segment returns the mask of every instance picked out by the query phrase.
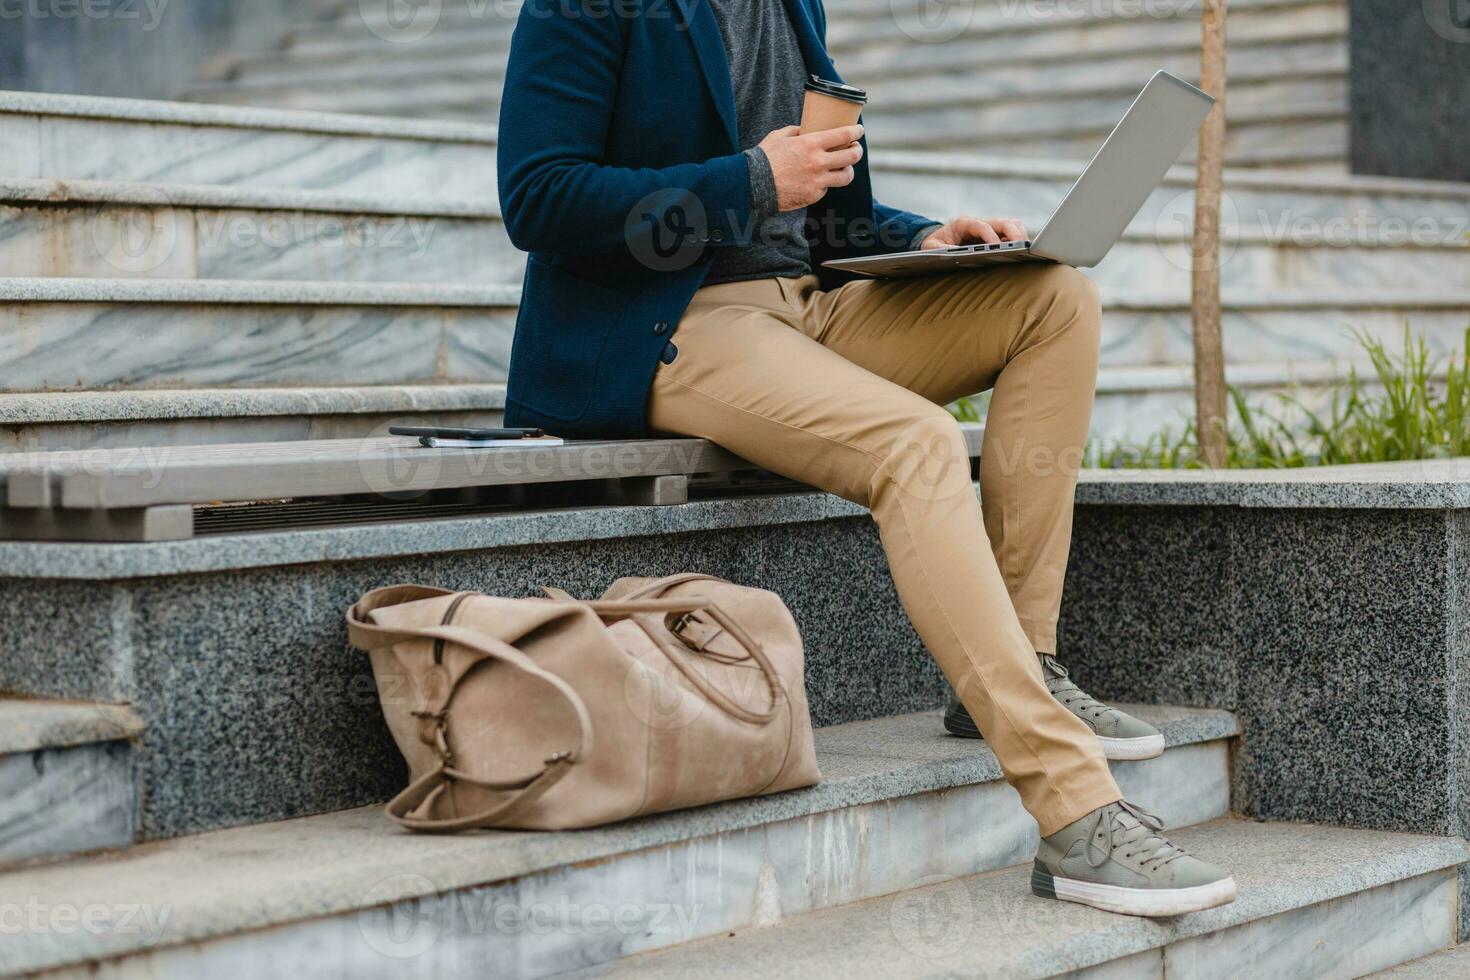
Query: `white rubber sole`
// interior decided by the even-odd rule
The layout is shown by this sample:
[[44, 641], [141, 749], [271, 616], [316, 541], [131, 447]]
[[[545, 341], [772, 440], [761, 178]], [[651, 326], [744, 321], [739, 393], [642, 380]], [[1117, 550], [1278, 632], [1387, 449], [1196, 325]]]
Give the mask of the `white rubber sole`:
[[1134, 761], [1156, 758], [1164, 754], [1165, 748], [1165, 740], [1162, 734], [1157, 733], [1147, 737], [1125, 739], [1097, 736], [1106, 759], [1117, 761]]
[[1170, 917], [1213, 908], [1233, 902], [1237, 896], [1237, 887], [1232, 877], [1205, 885], [1184, 889], [1135, 889], [1054, 877], [1051, 882], [1055, 898], [1082, 904], [1117, 913], [1145, 917]]

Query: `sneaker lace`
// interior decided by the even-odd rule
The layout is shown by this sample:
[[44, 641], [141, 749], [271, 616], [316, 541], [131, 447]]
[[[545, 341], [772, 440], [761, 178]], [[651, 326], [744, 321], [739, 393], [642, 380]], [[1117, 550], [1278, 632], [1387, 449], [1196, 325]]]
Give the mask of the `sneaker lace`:
[[[1090, 867], [1099, 868], [1118, 850], [1122, 848], [1124, 857], [1140, 856], [1145, 867], [1159, 868], [1187, 855], [1186, 851], [1173, 844], [1161, 834], [1165, 824], [1159, 818], [1126, 801], [1119, 802], [1099, 810], [1088, 835], [1087, 860]], [[1107, 831], [1107, 845], [1094, 862], [1095, 841], [1100, 827], [1105, 824]]]
[[1042, 654], [1041, 658], [1048, 688], [1054, 696], [1066, 706], [1073, 707], [1080, 713], [1084, 713], [1093, 720], [1099, 720], [1112, 710], [1109, 706], [1097, 700], [1078, 687], [1070, 678], [1068, 670], [1050, 655]]

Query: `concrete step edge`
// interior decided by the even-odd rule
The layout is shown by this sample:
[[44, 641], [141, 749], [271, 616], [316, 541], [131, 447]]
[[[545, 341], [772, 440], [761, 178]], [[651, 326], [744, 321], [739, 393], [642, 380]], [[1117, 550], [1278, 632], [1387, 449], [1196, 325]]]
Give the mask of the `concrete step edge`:
[[[1277, 170], [1263, 168], [1246, 171], [1226, 169], [1224, 177], [1225, 190], [1245, 189], [1287, 192], [1313, 196], [1332, 196], [1366, 193], [1389, 195], [1470, 199], [1470, 183], [1359, 175], [1306, 175], [1289, 169]], [[874, 172], [917, 173], [931, 176], [1000, 177], [1053, 180], [1071, 184], [1084, 169], [1086, 163], [1065, 160], [1026, 158], [946, 151], [888, 150], [879, 148], [871, 155]], [[1164, 186], [1194, 187], [1196, 175], [1194, 167], [1176, 166], [1164, 178]]]
[[[189, 184], [19, 178], [0, 178], [0, 204], [36, 208], [88, 205], [145, 209], [242, 210], [246, 211], [364, 215], [387, 220], [408, 217], [482, 221], [499, 228], [503, 219], [497, 202], [465, 199], [430, 199], [405, 196], [345, 195], [331, 191]], [[1308, 248], [1315, 247], [1409, 250], [1467, 248], [1470, 240], [1459, 238], [1430, 241], [1420, 239], [1387, 241], [1365, 238], [1319, 242], [1295, 241], [1254, 226], [1241, 229], [1222, 229], [1222, 245]], [[1131, 227], [1119, 240], [1126, 244], [1190, 241], [1188, 233], [1170, 229], [1158, 233]]]
[[[269, 418], [283, 416], [410, 414], [469, 410], [494, 411], [505, 408], [504, 383], [343, 387], [149, 389], [24, 393], [0, 393], [0, 426], [238, 418]], [[1227, 365], [1229, 383], [1247, 389], [1323, 385], [1343, 379], [1352, 368], [1362, 377], [1372, 377], [1371, 363], [1343, 360], [1232, 362]], [[1193, 374], [1191, 365], [1102, 365], [1096, 388], [1099, 396], [1152, 392], [1193, 390]]]
[[0, 393], [0, 426], [88, 422], [114, 422], [341, 414], [382, 414], [480, 410], [493, 411], [505, 408], [505, 384], [446, 384], [442, 385], [231, 389], [226, 388], [28, 393]]
[[520, 286], [495, 285], [234, 280], [143, 280], [57, 277], [43, 278], [0, 279], [0, 302], [43, 303], [120, 303], [341, 306], [412, 306], [506, 308], [519, 305]]
[[1375, 980], [1440, 980], [1470, 976], [1470, 942], [1387, 970], [1374, 973], [1369, 976]]
[[183, 208], [338, 213], [390, 217], [414, 216], [431, 218], [480, 219], [500, 223], [501, 213], [497, 200], [441, 199], [393, 194], [343, 194], [337, 191], [224, 185], [0, 177], [0, 203], [23, 205], [115, 205], [152, 208]]
[[86, 118], [133, 122], [303, 132], [331, 135], [464, 143], [495, 144], [497, 127], [482, 124], [380, 116], [352, 115], [304, 110], [228, 106], [205, 103], [67, 95], [0, 90], [0, 113]]
[[[948, 91], [883, 97], [881, 109], [923, 110], [927, 108], [984, 107], [995, 105], [1103, 97], [1127, 98], [1137, 94], [1142, 79], [1101, 85], [1067, 81], [1034, 87], [1005, 90], [983, 89], [987, 78], [964, 79], [962, 84], [955, 84]], [[1244, 88], [1288, 82], [1347, 79], [1346, 52], [1342, 58], [1315, 64], [1294, 66], [1272, 72], [1261, 70], [1232, 73], [1230, 80], [1232, 96]], [[973, 84], [977, 91], [967, 90]]]
[[[413, 306], [507, 308], [519, 305], [521, 287], [513, 285], [309, 282], [241, 280], [106, 279], [52, 278], [0, 278], [0, 303], [114, 303], [343, 306]], [[1470, 287], [1438, 290], [1412, 289], [1397, 290], [1357, 289], [1251, 290], [1248, 295], [1225, 295], [1225, 310], [1470, 309]], [[1104, 295], [1105, 309], [1172, 312], [1189, 309], [1188, 295], [1117, 291]]]
[[[869, 976], [1032, 977], [1068, 975], [1202, 936], [1219, 937], [1213, 956], [1228, 955], [1229, 930], [1455, 867], [1470, 855], [1461, 839], [1288, 824], [1256, 824], [1227, 818], [1169, 835], [1190, 851], [1229, 867], [1241, 888], [1239, 898], [1228, 906], [1165, 920], [1145, 920], [1032, 897], [1029, 886], [1030, 865], [932, 885], [909, 893], [814, 912], [767, 927], [634, 956], [599, 971], [598, 976], [651, 978], [692, 976], [719, 978], [758, 975], [780, 962], [786, 975], [822, 978]], [[976, 920], [969, 933], [970, 942], [935, 942], [930, 934], [945, 934], [945, 923], [926, 920], [927, 930], [902, 940], [904, 905], [954, 919], [949, 927], [962, 929], [960, 895]], [[1447, 921], [1443, 943], [1452, 941]], [[934, 897], [952, 899], [946, 906]]]
[[132, 740], [144, 734], [144, 723], [129, 706], [76, 701], [40, 700], [0, 697], [0, 756], [49, 749], [67, 748], [98, 743]]
[[[894, 0], [849, 0], [840, 7], [835, 4], [828, 14], [830, 25], [842, 22], [861, 22], [891, 16], [894, 6]], [[1287, 9], [1300, 6], [1322, 4], [1323, 0], [1236, 0], [1240, 9]], [[1197, 11], [1197, 0], [1180, 0], [1178, 7]], [[999, 8], [1000, 4], [992, 1], [985, 5]], [[1231, 7], [1236, 10], [1236, 3]]]
[[[570, 833], [494, 833], [463, 837], [408, 836], [389, 825], [377, 807], [222, 831], [135, 847], [122, 854], [0, 875], [3, 893], [43, 895], [49, 904], [115, 905], [123, 891], [129, 904], [172, 908], [167, 945], [190, 943], [361, 909], [369, 892], [372, 905], [409, 900], [581, 864], [594, 863], [656, 847], [864, 805], [999, 780], [1000, 768], [985, 744], [944, 736], [937, 711], [825, 728], [818, 733], [819, 762], [832, 771], [828, 781], [810, 789], [661, 815], [604, 828]], [[9, 937], [0, 948], [0, 973], [34, 971], [152, 951], [145, 935], [106, 931], [62, 936], [53, 932]], [[1240, 726], [1229, 713], [1202, 709], [1137, 707], [1135, 711], [1160, 727], [1172, 748], [1237, 737]], [[351, 860], [320, 850], [323, 834], [352, 840]], [[252, 861], [251, 874], [234, 877], [232, 888], [219, 888], [221, 865]]]
[[[184, 97], [206, 101], [223, 93], [263, 93], [285, 91], [316, 85], [336, 86], [375, 85], [390, 80], [417, 82], [458, 80], [467, 72], [502, 71], [505, 55], [476, 50], [466, 54], [426, 60], [422, 63], [410, 61], [392, 62], [377, 68], [349, 63], [335, 70], [321, 67], [308, 58], [272, 63], [269, 69], [241, 65], [239, 76], [195, 83], [185, 90]], [[1325, 40], [1346, 39], [1344, 34], [1317, 32], [1303, 40], [1255, 39], [1247, 37], [1230, 45], [1231, 54], [1256, 48], [1279, 48], [1285, 46], [1310, 45]], [[1307, 70], [1294, 66], [1280, 71], [1280, 76], [1270, 76], [1264, 69], [1232, 73], [1231, 82], [1296, 77]], [[1198, 50], [1198, 43], [1191, 45], [1174, 43], [1155, 46], [1148, 51], [1152, 54], [1179, 54]], [[1126, 53], [1135, 49], [1116, 46], [1099, 50], [1102, 60], [1119, 60], [1118, 52]], [[923, 77], [920, 73], [906, 74], [905, 78]], [[1346, 61], [1345, 45], [1339, 60]]]

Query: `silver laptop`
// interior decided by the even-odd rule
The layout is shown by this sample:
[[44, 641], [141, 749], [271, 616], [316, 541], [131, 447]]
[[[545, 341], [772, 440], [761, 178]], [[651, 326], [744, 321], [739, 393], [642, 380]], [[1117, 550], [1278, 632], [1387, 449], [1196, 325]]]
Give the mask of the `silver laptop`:
[[1196, 133], [1215, 100], [1196, 87], [1162, 70], [1153, 76], [1034, 240], [970, 245], [825, 262], [824, 267], [880, 278], [898, 278], [929, 275], [1002, 263], [1048, 261], [1086, 268], [1099, 264]]

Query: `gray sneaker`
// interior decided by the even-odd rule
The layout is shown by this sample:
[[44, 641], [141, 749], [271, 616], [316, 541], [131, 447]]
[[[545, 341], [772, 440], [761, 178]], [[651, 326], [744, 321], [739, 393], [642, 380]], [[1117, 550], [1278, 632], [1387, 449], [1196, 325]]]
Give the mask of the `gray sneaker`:
[[[1163, 735], [1152, 726], [1120, 710], [1098, 701], [1079, 688], [1070, 678], [1066, 669], [1052, 655], [1040, 654], [1040, 659], [1048, 688], [1057, 700], [1096, 734], [1106, 759], [1120, 761], [1151, 759], [1163, 755], [1165, 744]], [[946, 730], [959, 737], [982, 738], [980, 732], [961, 702], [954, 699], [946, 712], [944, 722]]]
[[1047, 838], [1042, 838], [1032, 873], [1032, 891], [1040, 897], [1071, 901], [1113, 912], [1149, 917], [1173, 916], [1228, 904], [1237, 898], [1236, 881], [1225, 872], [1188, 854], [1162, 836], [1162, 821], [1124, 800], [1098, 809]]

